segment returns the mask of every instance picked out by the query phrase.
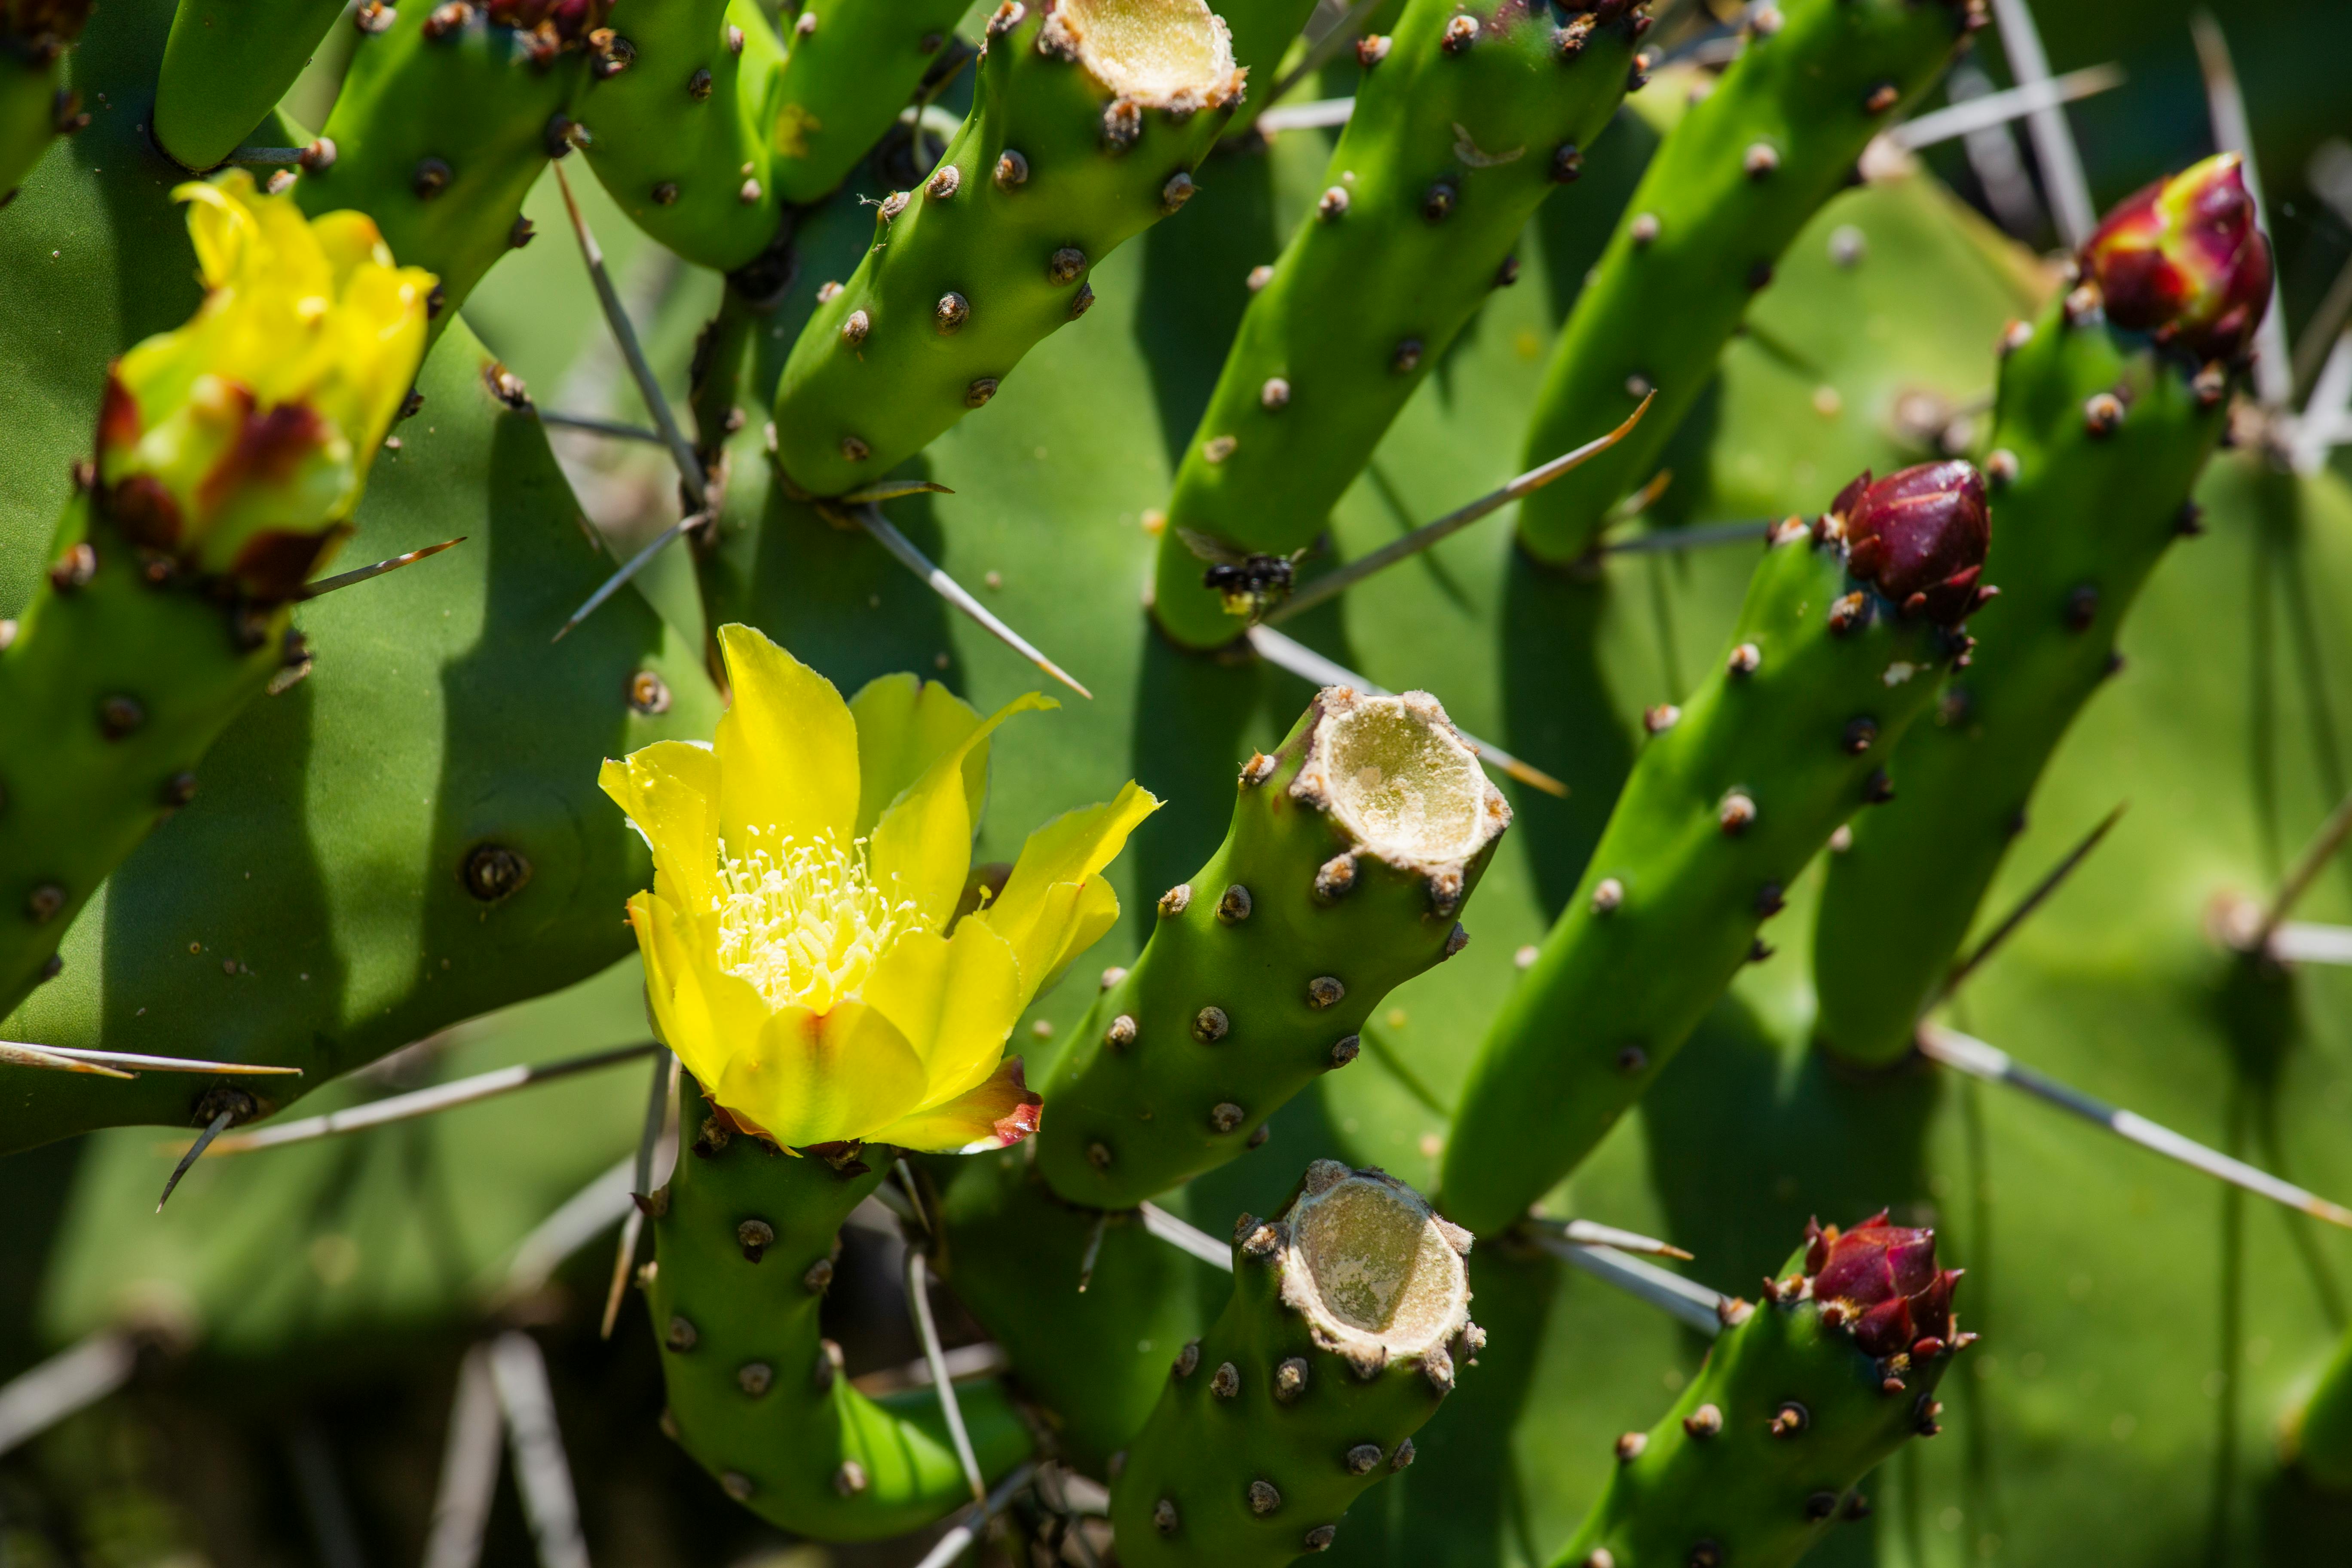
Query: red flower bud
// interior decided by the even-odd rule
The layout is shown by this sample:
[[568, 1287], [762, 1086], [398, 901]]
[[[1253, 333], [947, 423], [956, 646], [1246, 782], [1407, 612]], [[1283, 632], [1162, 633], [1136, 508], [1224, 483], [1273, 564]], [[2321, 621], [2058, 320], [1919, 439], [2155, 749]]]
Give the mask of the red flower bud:
[[1869, 583], [1907, 616], [1922, 614], [1946, 626], [1957, 626], [1991, 594], [1978, 584], [1990, 542], [1990, 521], [1982, 477], [1965, 460], [1915, 466], [1874, 481], [1867, 469], [1842, 490], [1830, 510], [1843, 526], [1851, 575]]
[[1870, 1355], [1881, 1358], [1915, 1350], [1924, 1357], [1938, 1353], [1954, 1340], [1951, 1298], [1961, 1271], [1938, 1268], [1932, 1229], [1894, 1226], [1884, 1211], [1847, 1231], [1810, 1224], [1804, 1268], [1827, 1320], [1833, 1306], [1841, 1321], [1851, 1324], [1857, 1345]]
[[2097, 284], [2112, 323], [2179, 342], [2200, 355], [2235, 358], [2244, 351], [2267, 309], [2273, 286], [2270, 246], [2257, 226], [2257, 207], [2242, 179], [2242, 159], [2223, 153], [2149, 185], [2114, 208], [2084, 247], [2079, 262], [2085, 277]]

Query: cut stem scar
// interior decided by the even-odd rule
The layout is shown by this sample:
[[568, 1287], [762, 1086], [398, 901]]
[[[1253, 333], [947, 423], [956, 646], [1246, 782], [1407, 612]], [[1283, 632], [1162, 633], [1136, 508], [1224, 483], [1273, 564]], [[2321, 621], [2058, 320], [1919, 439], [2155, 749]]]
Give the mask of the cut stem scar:
[[2333, 1225], [2352, 1229], [2352, 1211], [2125, 1110], [2117, 1109], [2025, 1067], [1988, 1043], [1937, 1025], [1922, 1024], [1916, 1037], [1919, 1051], [1929, 1059], [1982, 1079], [2021, 1089], [2141, 1146], [2221, 1180]]
[[[1250, 627], [1247, 636], [1254, 650], [1270, 663], [1318, 686], [1335, 685], [1349, 688], [1368, 696], [1381, 697], [1392, 694], [1315, 651], [1263, 624]], [[1568, 797], [1569, 786], [1490, 742], [1482, 741], [1455, 726], [1462, 742], [1478, 754], [1481, 760], [1521, 783], [1560, 798]]]
[[1506, 485], [1303, 586], [1265, 617], [1268, 624], [1279, 623], [1339, 595], [1364, 579], [1405, 558], [1426, 550], [1478, 520], [1549, 483], [1622, 440], [1640, 422], [1656, 395], [1652, 393], [1614, 429], [1515, 478]]

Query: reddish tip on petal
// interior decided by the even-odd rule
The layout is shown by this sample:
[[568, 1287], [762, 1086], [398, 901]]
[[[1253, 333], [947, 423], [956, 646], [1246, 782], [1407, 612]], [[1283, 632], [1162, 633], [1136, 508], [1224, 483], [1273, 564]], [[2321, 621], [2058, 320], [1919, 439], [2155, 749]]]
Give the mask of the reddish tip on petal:
[[2099, 286], [2108, 320], [2120, 327], [2156, 333], [2203, 355], [2235, 357], [2244, 351], [2267, 308], [2271, 293], [2273, 259], [2238, 154], [2222, 153], [2137, 192], [2111, 211], [2084, 247], [2079, 260], [2084, 275]]

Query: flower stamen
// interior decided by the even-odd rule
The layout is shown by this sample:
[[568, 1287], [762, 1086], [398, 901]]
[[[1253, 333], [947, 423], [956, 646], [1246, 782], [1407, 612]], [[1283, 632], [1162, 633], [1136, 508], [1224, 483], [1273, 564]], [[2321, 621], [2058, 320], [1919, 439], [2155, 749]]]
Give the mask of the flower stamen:
[[927, 924], [911, 899], [895, 901], [872, 879], [866, 839], [854, 840], [845, 851], [828, 835], [810, 841], [784, 836], [772, 848], [756, 844], [741, 856], [730, 856], [723, 840], [719, 847], [718, 961], [722, 968], [752, 984], [772, 1006], [799, 1005], [821, 1015], [860, 994], [876, 963], [899, 936]]

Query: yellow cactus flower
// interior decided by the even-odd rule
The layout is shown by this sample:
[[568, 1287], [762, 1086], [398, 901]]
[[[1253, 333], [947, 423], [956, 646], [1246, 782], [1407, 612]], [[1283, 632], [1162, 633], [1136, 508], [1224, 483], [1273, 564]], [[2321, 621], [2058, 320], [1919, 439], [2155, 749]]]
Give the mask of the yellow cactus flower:
[[137, 343], [112, 366], [100, 420], [97, 476], [101, 504], [117, 529], [140, 545], [173, 556], [201, 574], [230, 577], [257, 599], [288, 598], [342, 539], [372, 463], [413, 382], [425, 348], [432, 273], [395, 265], [373, 220], [354, 210], [306, 218], [290, 195], [267, 195], [239, 169], [213, 181], [184, 184], [173, 194], [190, 204], [189, 226], [207, 297], [187, 324]]
[[1003, 1047], [1033, 996], [1116, 922], [1119, 904], [1101, 873], [1158, 801], [1130, 781], [1112, 802], [1076, 810], [1034, 831], [1000, 890], [973, 903], [971, 847], [985, 789], [989, 735], [1013, 713], [1057, 706], [1032, 693], [985, 720], [942, 687], [906, 674], [875, 679], [846, 703], [830, 683], [754, 628], [728, 625], [719, 634], [734, 700], [711, 745], [664, 741], [604, 766], [600, 782], [653, 847], [656, 886], [629, 900], [657, 1032], [740, 1126], [790, 1149], [870, 1141], [930, 1151], [1004, 1147], [1034, 1131], [1040, 1104]]

